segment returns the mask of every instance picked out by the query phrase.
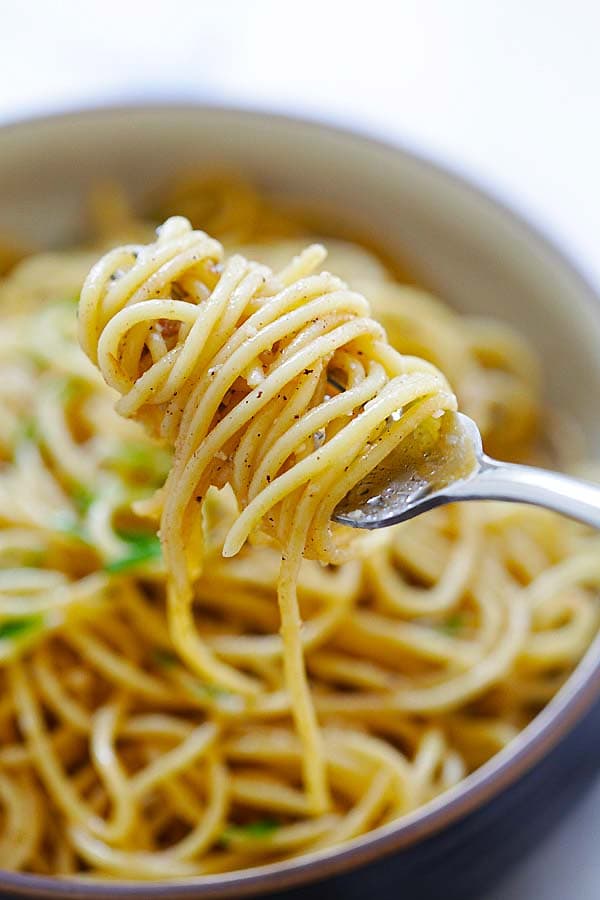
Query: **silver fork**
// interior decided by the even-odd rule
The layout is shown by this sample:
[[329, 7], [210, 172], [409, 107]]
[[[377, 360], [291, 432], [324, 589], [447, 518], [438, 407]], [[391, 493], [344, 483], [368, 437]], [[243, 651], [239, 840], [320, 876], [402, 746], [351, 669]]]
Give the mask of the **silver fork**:
[[600, 529], [600, 486], [545, 469], [493, 460], [483, 452], [481, 435], [475, 422], [462, 413], [446, 413], [443, 437], [425, 459], [408, 458], [401, 444], [371, 473], [351, 490], [335, 509], [333, 518], [338, 523], [358, 528], [375, 529], [405, 521], [435, 507], [449, 503], [476, 500], [498, 500], [530, 504], [547, 508]]

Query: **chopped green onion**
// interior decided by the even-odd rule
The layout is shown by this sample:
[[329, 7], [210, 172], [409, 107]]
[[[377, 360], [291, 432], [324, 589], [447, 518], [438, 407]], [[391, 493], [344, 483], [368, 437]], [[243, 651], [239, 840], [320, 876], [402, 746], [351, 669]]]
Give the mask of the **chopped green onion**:
[[143, 533], [125, 532], [117, 532], [119, 537], [130, 548], [123, 556], [107, 563], [104, 567], [105, 571], [112, 573], [122, 573], [134, 568], [143, 563], [161, 559], [162, 555], [160, 541], [157, 535], [147, 532]]
[[24, 617], [6, 620], [0, 624], [0, 640], [8, 640], [30, 636], [43, 628], [45, 623], [43, 615], [32, 615]]
[[243, 840], [258, 840], [270, 837], [280, 827], [280, 823], [275, 819], [264, 818], [247, 824], [242, 826], [236, 825], [231, 825], [226, 828], [221, 835], [220, 842], [225, 847], [229, 845], [232, 841]]

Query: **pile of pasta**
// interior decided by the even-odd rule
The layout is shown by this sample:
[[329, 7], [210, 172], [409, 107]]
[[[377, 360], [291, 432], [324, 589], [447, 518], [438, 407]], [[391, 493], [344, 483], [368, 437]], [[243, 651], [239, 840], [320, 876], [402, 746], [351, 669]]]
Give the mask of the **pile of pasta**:
[[[299, 564], [295, 595], [303, 625], [299, 635], [326, 786], [318, 804], [307, 780], [306, 737], [299, 728], [286, 674], [278, 595], [281, 551], [276, 524], [230, 546], [231, 529], [240, 528], [240, 494], [247, 511], [253, 495], [252, 479], [210, 486], [189, 523], [183, 592], [187, 592], [185, 638], [176, 632], [168, 586], [174, 571], [156, 533], [156, 516], [166, 508], [164, 483], [174, 469], [172, 446], [182, 422], [165, 418], [166, 404], [133, 403], [138, 421], [119, 415], [137, 383], [188, 336], [181, 306], [209, 280], [213, 297], [225, 272], [216, 240], [209, 247], [204, 282], [193, 270], [177, 296], [145, 295], [172, 304], [172, 320], [161, 314], [152, 359], [129, 350], [123, 365], [137, 372], [127, 390], [111, 389], [77, 344], [77, 302], [88, 269], [108, 248], [129, 240], [128, 249], [105, 274], [119, 288], [153, 234], [151, 226], [132, 220], [118, 198], [105, 191], [97, 202], [98, 238], [92, 247], [30, 255], [11, 268], [0, 284], [3, 327], [0, 343], [0, 735], [0, 867], [63, 876], [158, 880], [213, 875], [338, 845], [433, 801], [508, 744], [560, 688], [586, 650], [598, 627], [599, 539], [581, 526], [544, 511], [499, 503], [444, 507], [398, 527], [359, 537], [345, 561], [328, 565], [318, 545]], [[488, 449], [507, 458], [534, 458], [544, 423], [536, 361], [523, 341], [503, 326], [460, 317], [420, 289], [399, 284], [376, 256], [356, 244], [329, 238], [327, 267], [364, 295], [398, 351], [424, 358], [442, 370], [464, 410], [478, 419]], [[221, 180], [177, 186], [160, 212], [182, 212], [234, 251], [271, 267], [246, 265], [241, 273], [281, 291], [305, 278], [318, 279], [318, 297], [347, 287], [322, 275], [323, 257], [298, 254], [307, 243], [302, 227], [246, 186]], [[324, 393], [334, 402], [365, 381], [350, 357]], [[453, 406], [448, 385], [426, 365], [407, 374], [434, 378], [437, 400], [429, 412]], [[330, 422], [315, 424], [295, 446], [300, 458], [311, 458]], [[251, 418], [254, 473], [260, 468], [260, 414]], [[191, 235], [178, 218], [161, 233], [163, 242]], [[250, 392], [260, 390], [261, 374], [250, 366], [243, 373]], [[209, 464], [228, 463], [229, 447], [217, 447]]]

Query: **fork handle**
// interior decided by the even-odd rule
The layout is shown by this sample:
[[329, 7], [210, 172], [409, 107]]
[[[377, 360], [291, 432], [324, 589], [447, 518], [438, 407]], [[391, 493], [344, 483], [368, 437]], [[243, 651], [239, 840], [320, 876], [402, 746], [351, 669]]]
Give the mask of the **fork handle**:
[[544, 507], [591, 526], [600, 530], [600, 485], [544, 469], [517, 464], [499, 462], [484, 455], [481, 469], [476, 476], [463, 483], [458, 483], [445, 491], [449, 499], [464, 500], [481, 500], [485, 499], [520, 502]]

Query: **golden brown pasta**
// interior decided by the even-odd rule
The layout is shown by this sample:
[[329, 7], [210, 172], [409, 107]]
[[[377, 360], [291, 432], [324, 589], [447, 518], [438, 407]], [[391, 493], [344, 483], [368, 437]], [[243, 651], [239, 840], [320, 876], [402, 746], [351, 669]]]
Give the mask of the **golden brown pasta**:
[[[226, 264], [220, 244], [192, 233], [180, 219], [165, 227], [152, 251], [142, 250], [152, 230], [106, 192], [94, 203], [100, 238], [93, 247], [33, 256], [15, 265], [0, 283], [3, 330], [0, 340], [0, 714], [0, 866], [46, 874], [154, 880], [195, 877], [242, 868], [338, 844], [415, 809], [447, 790], [513, 739], [566, 680], [598, 628], [599, 540], [580, 526], [541, 510], [492, 503], [441, 509], [382, 533], [361, 536], [348, 554], [327, 522], [336, 497], [362, 470], [344, 473], [344, 433], [370, 396], [398, 404], [394, 379], [401, 377], [419, 419], [434, 439], [438, 410], [452, 407], [452, 392], [435, 370], [386, 351], [381, 332], [370, 322], [364, 300], [331, 275], [309, 274], [324, 265], [321, 249], [301, 253], [293, 222], [273, 210], [260, 233], [267, 204], [253, 190], [214, 182], [177, 195], [177, 205], [237, 253]], [[511, 456], [530, 457], [542, 422], [536, 362], [512, 331], [459, 317], [417, 290], [398, 285], [375, 256], [347, 242], [332, 241], [328, 265], [368, 299], [400, 352], [421, 355], [444, 371], [462, 406], [477, 417], [488, 446]], [[314, 707], [313, 732], [298, 727], [297, 699], [288, 692], [285, 668], [290, 634], [281, 636], [277, 590], [281, 551], [293, 520], [306, 526], [293, 533], [306, 552], [286, 601], [304, 624], [294, 635], [296, 658], [306, 661], [305, 699]], [[96, 339], [111, 389], [77, 346], [76, 299], [88, 269], [112, 244], [111, 236], [134, 244], [109, 255], [85, 290], [98, 292], [80, 324], [92, 356]], [[304, 365], [290, 395], [281, 367], [326, 336], [359, 320], [365, 331]], [[281, 317], [294, 316], [298, 332], [311, 326], [305, 310], [313, 302], [317, 321], [308, 341], [293, 343], [288, 318], [275, 351], [256, 347]], [[394, 443], [404, 418], [390, 422], [383, 404], [367, 423]], [[205, 458], [195, 463], [197, 439], [228, 420]], [[332, 472], [310, 467], [339, 434]], [[215, 383], [216, 410], [207, 406], [207, 384], [194, 393], [202, 372]], [[207, 360], [230, 341], [220, 369], [209, 377]], [[155, 533], [157, 515], [167, 529], [164, 554]], [[306, 744], [316, 736], [321, 755], [307, 761]], [[317, 493], [303, 507], [310, 476]], [[308, 292], [302, 304], [294, 292], [300, 281]], [[247, 262], [256, 256], [276, 271]], [[269, 324], [255, 324], [271, 308]]]

